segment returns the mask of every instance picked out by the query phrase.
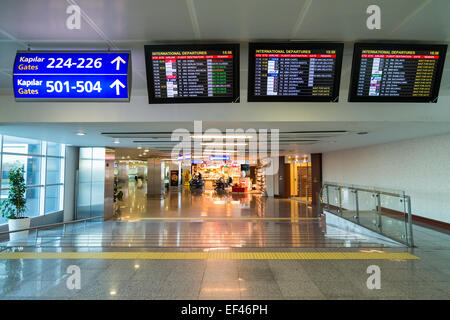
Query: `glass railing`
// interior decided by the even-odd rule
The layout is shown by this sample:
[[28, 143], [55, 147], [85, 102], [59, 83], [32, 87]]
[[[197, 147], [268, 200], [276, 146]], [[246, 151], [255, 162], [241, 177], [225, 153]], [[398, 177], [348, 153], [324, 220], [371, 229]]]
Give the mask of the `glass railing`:
[[323, 209], [387, 237], [412, 247], [414, 245], [412, 229], [411, 204], [411, 198], [404, 191], [391, 189], [378, 188], [330, 182], [324, 182], [321, 192], [320, 200]]

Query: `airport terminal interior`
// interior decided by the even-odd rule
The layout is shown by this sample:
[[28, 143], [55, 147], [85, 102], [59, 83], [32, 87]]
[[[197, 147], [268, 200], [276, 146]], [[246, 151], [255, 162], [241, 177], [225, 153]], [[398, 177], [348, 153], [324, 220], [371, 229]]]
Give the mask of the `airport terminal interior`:
[[336, 300], [450, 300], [450, 59], [446, 52], [450, 39], [449, 0], [343, 1], [307, 0], [94, 0], [1, 0], [0, 13], [0, 300]]

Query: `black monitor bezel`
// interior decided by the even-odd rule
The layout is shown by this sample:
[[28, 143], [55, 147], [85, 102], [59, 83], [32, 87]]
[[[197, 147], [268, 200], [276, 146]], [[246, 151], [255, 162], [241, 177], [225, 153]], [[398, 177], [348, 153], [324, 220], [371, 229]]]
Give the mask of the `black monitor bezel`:
[[[382, 43], [358, 42], [354, 44], [351, 75], [348, 98], [348, 102], [395, 102], [430, 103], [437, 103], [440, 87], [447, 48], [447, 44], [425, 44], [403, 43]], [[440, 52], [440, 56], [436, 72], [436, 80], [431, 97], [382, 97], [372, 96], [370, 97], [366, 96], [362, 97], [357, 95], [357, 80], [359, 75], [361, 60], [361, 53], [363, 49], [379, 49], [384, 50], [406, 49], [417, 50], [435, 50]]]
[[[198, 103], [240, 103], [240, 69], [239, 65], [240, 51], [240, 45], [236, 43], [209, 44], [179, 44], [157, 45], [144, 45], [145, 52], [147, 87], [149, 104], [175, 104]], [[179, 50], [177, 51], [190, 50], [194, 51], [199, 49], [208, 50], [231, 50], [233, 53], [233, 97], [215, 97], [173, 98], [155, 98], [154, 81], [154, 77], [151, 56], [152, 51], [162, 51]]]
[[[340, 82], [343, 54], [344, 44], [337, 42], [249, 42], [248, 59], [248, 83], [247, 98], [248, 102], [339, 102], [339, 97]], [[254, 92], [255, 88], [255, 50], [260, 49], [332, 49], [336, 50], [336, 61], [334, 83], [332, 96], [328, 97], [319, 96], [315, 97], [283, 96], [255, 96]]]

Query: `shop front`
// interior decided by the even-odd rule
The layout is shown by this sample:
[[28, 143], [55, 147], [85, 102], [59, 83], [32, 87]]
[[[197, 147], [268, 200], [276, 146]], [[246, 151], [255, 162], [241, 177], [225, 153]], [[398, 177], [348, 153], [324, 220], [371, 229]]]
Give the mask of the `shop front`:
[[290, 197], [303, 202], [311, 203], [312, 199], [312, 178], [311, 163], [311, 159], [310, 155], [303, 155], [299, 156], [297, 155], [295, 156], [286, 156], [286, 161], [289, 165], [290, 181]]
[[208, 161], [192, 161], [192, 167], [191, 171], [193, 177], [201, 176], [205, 183], [205, 190], [211, 190], [218, 189], [223, 183], [224, 190], [235, 193], [263, 193], [265, 189], [265, 180], [262, 173], [262, 167], [256, 164], [251, 166], [247, 161], [234, 161], [227, 159], [229, 158], [217, 159], [212, 158]]
[[283, 168], [278, 175], [278, 195], [283, 198], [289, 198], [310, 204], [315, 205], [318, 203], [320, 190], [322, 186], [322, 155], [319, 153], [312, 153], [314, 154], [298, 155], [291, 155], [280, 157], [280, 167]]

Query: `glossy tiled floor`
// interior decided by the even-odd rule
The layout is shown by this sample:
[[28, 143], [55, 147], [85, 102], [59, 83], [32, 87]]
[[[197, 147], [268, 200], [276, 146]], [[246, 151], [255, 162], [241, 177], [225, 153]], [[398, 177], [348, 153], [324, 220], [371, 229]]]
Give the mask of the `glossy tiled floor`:
[[[126, 197], [121, 204], [121, 212], [116, 221], [98, 222], [73, 226], [64, 233], [59, 229], [40, 233], [36, 241], [33, 236], [22, 246], [6, 246], [0, 256], [0, 299], [450, 299], [450, 235], [414, 226], [417, 248], [410, 249], [364, 235], [352, 233], [327, 226], [325, 222], [314, 218], [309, 208], [297, 201], [262, 198], [258, 196], [241, 197], [215, 194], [193, 195], [187, 190], [171, 191], [164, 200], [146, 200], [144, 189], [136, 189], [133, 184], [124, 189]], [[381, 289], [368, 290], [366, 283], [368, 276], [367, 267], [371, 265], [378, 265], [381, 271]], [[66, 268], [71, 265], [79, 266], [81, 273], [81, 289], [68, 290], [67, 281], [71, 279]], [[50, 257], [37, 256], [31, 259], [5, 258], [4, 252], [56, 252]], [[70, 254], [64, 257], [57, 252], [86, 252], [95, 256], [98, 252], [113, 253], [106, 258]], [[251, 252], [273, 253], [286, 252], [291, 254], [269, 255], [267, 259], [248, 259]], [[419, 259], [385, 257], [382, 252], [411, 253]], [[216, 254], [204, 255], [217, 252], [243, 253], [225, 260]], [[357, 259], [343, 253], [356, 252], [360, 257], [380, 254], [379, 258]], [[167, 258], [154, 260], [148, 252], [160, 253]], [[309, 259], [307, 254], [292, 255], [292, 253], [313, 252], [315, 258]], [[190, 252], [181, 261], [177, 257], [184, 252]], [[201, 253], [194, 257], [192, 251]]]

